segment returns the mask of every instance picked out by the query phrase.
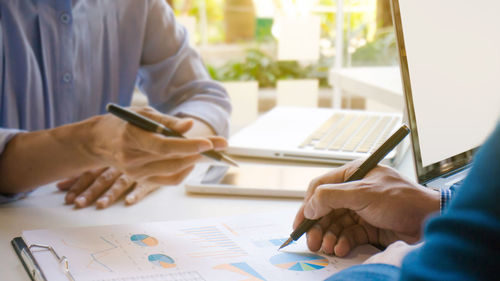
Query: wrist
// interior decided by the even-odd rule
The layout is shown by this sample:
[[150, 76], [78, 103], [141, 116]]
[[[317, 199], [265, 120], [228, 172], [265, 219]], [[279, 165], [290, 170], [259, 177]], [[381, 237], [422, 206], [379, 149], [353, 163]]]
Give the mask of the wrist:
[[74, 159], [71, 161], [78, 161], [80, 167], [86, 170], [100, 166], [101, 162], [95, 150], [94, 144], [96, 140], [96, 136], [93, 132], [93, 129], [99, 117], [93, 117], [79, 122], [66, 125], [49, 130], [49, 133], [54, 140], [66, 151], [71, 152], [66, 155], [73, 157], [78, 157], [78, 159]]
[[429, 214], [432, 213], [440, 211], [441, 207], [441, 197], [440, 192], [437, 191], [429, 188], [424, 187], [425, 191], [427, 194], [427, 209], [429, 212]]

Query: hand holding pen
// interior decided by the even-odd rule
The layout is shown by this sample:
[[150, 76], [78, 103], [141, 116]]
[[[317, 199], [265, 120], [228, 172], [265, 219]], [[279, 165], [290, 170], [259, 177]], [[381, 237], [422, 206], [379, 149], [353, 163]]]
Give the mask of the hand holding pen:
[[[125, 202], [130, 205], [139, 201], [149, 193], [160, 186], [177, 184], [185, 178], [192, 170], [196, 162], [204, 157], [200, 154], [224, 150], [227, 146], [227, 141], [222, 137], [216, 136], [185, 138], [177, 136], [168, 137], [156, 132], [155, 128], [159, 128], [163, 131], [171, 131], [180, 134], [189, 132], [196, 135], [197, 131], [190, 130], [196, 120], [166, 115], [148, 107], [123, 108], [116, 105], [110, 105], [110, 110], [114, 110], [114, 114], [106, 114], [94, 117], [87, 128], [91, 131], [79, 130], [88, 137], [83, 150], [90, 152], [92, 165], [83, 173], [59, 182], [58, 187], [67, 192], [65, 200], [67, 204], [74, 204], [79, 208], [86, 207], [96, 202], [97, 208], [106, 208], [126, 193]], [[152, 121], [150, 130], [141, 128], [127, 120], [128, 116], [135, 116], [139, 119], [146, 119]], [[115, 114], [120, 115], [118, 119]]]
[[[397, 172], [389, 168], [377, 165], [409, 132], [408, 128], [404, 125], [394, 134], [364, 162], [354, 161], [315, 180], [311, 184], [303, 205], [299, 211], [294, 224], [295, 230], [291, 235], [290, 239], [279, 248], [283, 248], [293, 241], [299, 239], [304, 233], [308, 232], [308, 244], [310, 249], [314, 251], [321, 249], [330, 254], [334, 253], [334, 247], [339, 246], [335, 254], [344, 255], [355, 245], [372, 242], [384, 242], [384, 235], [378, 235], [386, 232], [373, 233], [372, 230], [378, 229], [368, 223], [360, 216], [372, 208], [378, 210], [378, 206], [371, 205], [381, 201], [377, 199], [384, 198], [385, 182], [390, 186], [400, 184], [403, 188], [396, 190], [401, 194], [414, 192], [414, 188], [404, 188], [408, 186], [415, 186], [411, 182], [397, 176]], [[368, 179], [359, 180], [370, 174], [371, 185], [366, 185]], [[377, 227], [386, 225], [373, 221]], [[377, 184], [381, 184], [382, 188], [374, 188]], [[345, 251], [341, 252], [343, 245]], [[377, 170], [369, 174], [373, 169]], [[406, 225], [405, 230], [410, 229]]]

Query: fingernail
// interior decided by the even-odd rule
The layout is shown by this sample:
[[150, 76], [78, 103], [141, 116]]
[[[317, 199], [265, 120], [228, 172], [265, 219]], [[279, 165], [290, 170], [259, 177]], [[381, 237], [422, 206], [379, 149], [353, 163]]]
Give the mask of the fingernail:
[[200, 152], [202, 152], [212, 149], [212, 145], [210, 143], [204, 142], [199, 145], [198, 150]]
[[96, 203], [98, 208], [103, 208], [107, 207], [109, 202], [109, 198], [107, 197], [102, 197], [104, 198], [100, 198]]
[[125, 200], [127, 204], [131, 204], [135, 203], [136, 197], [135, 195], [128, 195]]
[[76, 198], [75, 202], [78, 207], [84, 207], [86, 205], [87, 201], [85, 197], [81, 196], [77, 198]]
[[72, 204], [74, 200], [76, 195], [73, 193], [67, 193], [66, 198], [66, 204]]

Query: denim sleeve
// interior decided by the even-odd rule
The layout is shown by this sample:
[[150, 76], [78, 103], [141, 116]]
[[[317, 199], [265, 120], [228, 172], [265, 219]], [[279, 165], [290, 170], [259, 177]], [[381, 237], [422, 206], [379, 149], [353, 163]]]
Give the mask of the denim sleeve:
[[165, 1], [154, 0], [149, 2], [149, 7], [140, 67], [138, 78], [138, 87], [148, 95], [151, 106], [162, 112], [174, 115], [195, 117], [202, 120], [211, 126], [217, 134], [228, 137], [231, 107], [228, 95], [224, 88], [218, 83], [211, 79], [198, 53], [190, 46], [186, 29], [176, 22], [174, 14]]
[[480, 149], [475, 158], [472, 169], [448, 207], [441, 216], [434, 218], [427, 224], [424, 235], [426, 242], [421, 248], [410, 253], [403, 261], [401, 276], [401, 280], [496, 280], [500, 274], [500, 268], [498, 260], [500, 249], [500, 205], [497, 201], [500, 197], [500, 182], [498, 178], [500, 171], [500, 122], [494, 133]]

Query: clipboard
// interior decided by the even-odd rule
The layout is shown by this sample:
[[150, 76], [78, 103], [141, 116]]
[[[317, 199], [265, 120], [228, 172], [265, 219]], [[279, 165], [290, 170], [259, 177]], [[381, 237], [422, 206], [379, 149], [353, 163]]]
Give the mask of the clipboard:
[[21, 261], [25, 269], [30, 277], [32, 281], [48, 281], [43, 271], [38, 262], [32, 253], [32, 249], [38, 248], [43, 251], [47, 251], [51, 252], [54, 257], [61, 266], [63, 272], [67, 277], [69, 281], [75, 281], [75, 280], [69, 269], [69, 264], [68, 259], [64, 256], [59, 256], [52, 246], [47, 245], [35, 244], [27, 245], [22, 237], [16, 237], [10, 241], [18, 257]]

